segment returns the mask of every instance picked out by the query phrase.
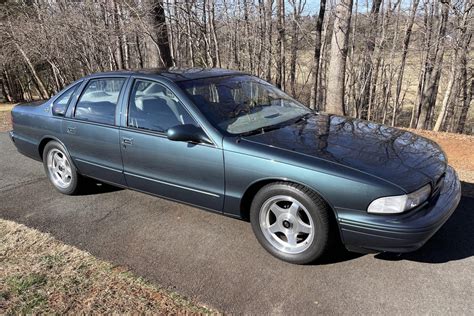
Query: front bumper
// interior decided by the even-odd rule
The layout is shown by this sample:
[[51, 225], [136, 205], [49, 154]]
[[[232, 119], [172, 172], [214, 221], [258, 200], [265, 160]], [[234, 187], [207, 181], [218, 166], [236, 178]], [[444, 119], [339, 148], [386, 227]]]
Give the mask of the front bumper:
[[413, 251], [424, 245], [439, 229], [448, 219], [452, 214], [459, 203], [461, 196], [461, 188], [459, 180], [455, 171], [452, 167], [448, 166], [445, 177], [438, 196], [431, 201], [425, 206], [420, 209], [397, 215], [376, 215], [354, 210], [338, 210], [338, 220], [343, 242], [348, 250], [359, 252], [395, 252], [400, 253]]

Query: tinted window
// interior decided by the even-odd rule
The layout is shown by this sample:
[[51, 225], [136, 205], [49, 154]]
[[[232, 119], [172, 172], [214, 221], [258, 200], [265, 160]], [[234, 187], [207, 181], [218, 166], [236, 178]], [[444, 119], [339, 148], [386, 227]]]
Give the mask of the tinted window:
[[192, 124], [197, 125], [186, 110], [182, 104], [171, 90], [160, 84], [155, 82], [142, 80], [136, 80], [131, 93], [128, 118], [128, 125], [132, 127], [161, 132], [165, 132], [171, 127], [184, 124]]
[[195, 104], [211, 123], [221, 130], [233, 134], [239, 134], [254, 131], [274, 125], [285, 124], [310, 112], [311, 111], [280, 90], [268, 83], [255, 77], [244, 75], [240, 76], [219, 77], [178, 82], [180, 86], [191, 98]]
[[61, 116], [65, 116], [64, 115], [67, 109], [67, 107], [72, 96], [78, 87], [79, 87], [80, 83], [78, 83], [68, 89], [54, 101], [53, 105], [52, 110], [53, 115]]
[[115, 121], [115, 114], [118, 98], [124, 82], [125, 82], [125, 78], [105, 78], [103, 79], [96, 79], [89, 81], [77, 104], [75, 111], [75, 117], [79, 119], [100, 123], [113, 125]]

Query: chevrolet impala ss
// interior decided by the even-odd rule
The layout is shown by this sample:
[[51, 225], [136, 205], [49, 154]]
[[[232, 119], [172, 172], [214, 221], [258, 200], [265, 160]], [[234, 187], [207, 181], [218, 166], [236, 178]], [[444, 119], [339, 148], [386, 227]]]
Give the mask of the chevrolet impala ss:
[[9, 135], [19, 151], [29, 157], [43, 162], [46, 173], [55, 189], [65, 194], [76, 194], [86, 185], [85, 178], [89, 178], [192, 205], [197, 207], [250, 221], [257, 240], [271, 254], [288, 262], [304, 264], [318, 259], [340, 239], [348, 250], [363, 252], [406, 252], [418, 249], [441, 227], [455, 210], [460, 200], [460, 183], [455, 171], [448, 164], [445, 154], [436, 143], [412, 133], [363, 120], [314, 112], [267, 82], [245, 73], [221, 69], [170, 69], [99, 73], [78, 80], [47, 101], [18, 105], [12, 111], [13, 129]]

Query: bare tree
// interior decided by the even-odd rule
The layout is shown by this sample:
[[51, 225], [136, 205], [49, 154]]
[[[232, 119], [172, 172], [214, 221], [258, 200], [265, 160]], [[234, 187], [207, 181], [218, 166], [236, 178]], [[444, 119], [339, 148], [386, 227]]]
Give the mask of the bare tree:
[[312, 84], [310, 100], [310, 108], [319, 110], [318, 103], [318, 91], [319, 69], [321, 53], [322, 39], [323, 24], [326, 8], [326, 0], [320, 0], [320, 4], [318, 16], [316, 20], [315, 29], [314, 54], [313, 58], [312, 75]]
[[290, 0], [290, 3], [293, 8], [292, 21], [291, 41], [290, 74], [290, 89], [292, 95], [296, 95], [296, 69], [298, 53], [299, 45], [299, 27], [301, 15], [304, 9], [305, 3], [300, 0]]
[[284, 0], [277, 0], [277, 30], [278, 34], [277, 41], [277, 72], [276, 83], [277, 87], [284, 89], [285, 83], [285, 45], [285, 4]]
[[393, 107], [392, 120], [392, 126], [396, 125], [398, 109], [400, 108], [400, 97], [403, 80], [408, 52], [410, 42], [412, 33], [413, 26], [417, 10], [419, 4], [419, 0], [413, 0], [412, 3], [410, 14], [406, 27], [403, 43], [402, 53], [401, 60], [398, 72], [396, 85], [395, 98]]
[[456, 132], [473, 133], [472, 103], [474, 67], [472, 38], [473, 30], [472, 0], [404, 0], [336, 1], [333, 6], [325, 0], [320, 0], [318, 13], [311, 6], [305, 7], [307, 0], [184, 0], [180, 1], [168, 0], [132, 1], [124, 0], [73, 1], [58, 0], [54, 1], [6, 1], [0, 7], [0, 85], [5, 100], [15, 102], [49, 97], [80, 77], [94, 72], [133, 68], [168, 67], [220, 67], [236, 69], [263, 77], [281, 87], [298, 100], [314, 109], [351, 115], [397, 126], [411, 126]]
[[333, 31], [331, 45], [331, 54], [328, 75], [328, 92], [326, 104], [326, 110], [331, 113], [343, 115], [345, 114], [344, 100], [345, 84], [345, 75], [347, 54], [347, 50], [350, 28], [350, 24], [352, 13], [353, 0], [340, 0], [336, 6], [334, 26]]
[[153, 9], [153, 15], [156, 31], [156, 40], [160, 54], [161, 60], [164, 67], [170, 67], [174, 65], [174, 62], [171, 53], [167, 27], [166, 22], [165, 12], [163, 4], [163, 0], [154, 0]]
[[449, 11], [450, 5], [449, 0], [446, 0], [441, 3], [441, 18], [438, 24], [437, 36], [433, 52], [427, 56], [425, 67], [425, 74], [420, 97], [418, 116], [416, 127], [425, 129], [429, 127], [432, 114], [436, 101], [444, 54], [445, 48], [444, 44]]

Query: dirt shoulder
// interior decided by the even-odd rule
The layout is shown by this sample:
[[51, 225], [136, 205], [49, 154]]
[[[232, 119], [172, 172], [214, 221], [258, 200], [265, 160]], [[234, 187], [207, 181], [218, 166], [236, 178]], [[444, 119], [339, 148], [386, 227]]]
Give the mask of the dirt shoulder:
[[10, 112], [14, 105], [10, 104], [0, 103], [0, 132], [2, 132], [7, 131], [11, 129], [11, 118], [10, 120], [11, 115]]
[[83, 314], [98, 313], [130, 313], [165, 314], [203, 314], [216, 313], [205, 307], [192, 302], [176, 294], [156, 288], [124, 269], [99, 260], [89, 254], [74, 247], [63, 244], [49, 235], [14, 222], [0, 219], [0, 314], [32, 314], [43, 313], [48, 314], [79, 313]]
[[460, 179], [467, 182], [474, 183], [474, 136], [459, 134], [441, 132], [437, 132], [421, 130], [415, 130], [411, 129], [410, 131], [432, 140], [440, 145], [447, 155], [449, 164], [455, 168], [459, 175]]

